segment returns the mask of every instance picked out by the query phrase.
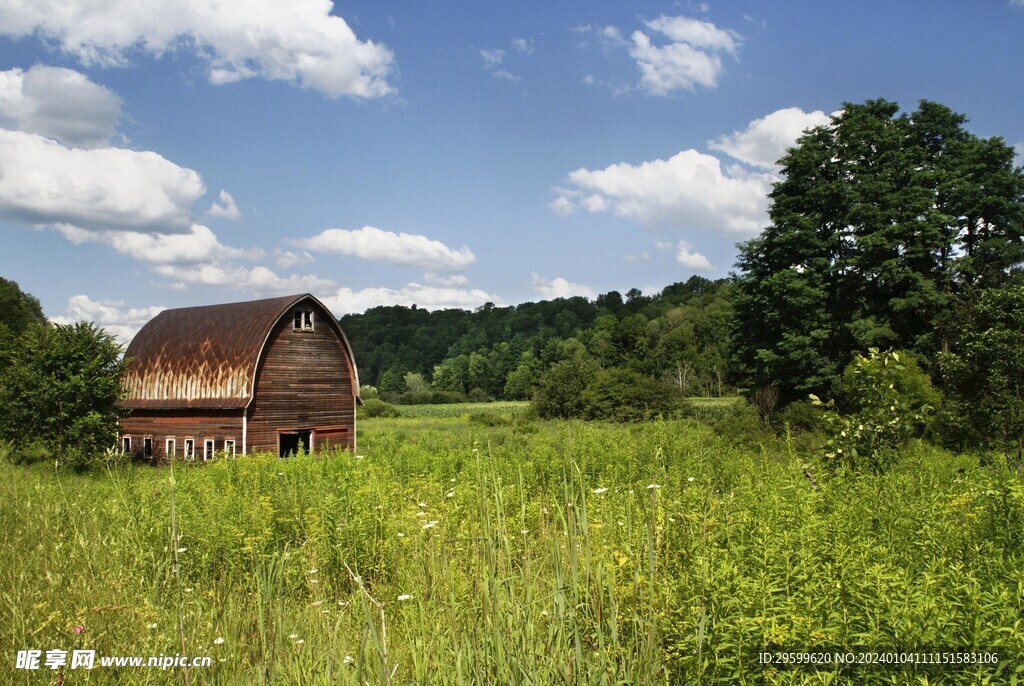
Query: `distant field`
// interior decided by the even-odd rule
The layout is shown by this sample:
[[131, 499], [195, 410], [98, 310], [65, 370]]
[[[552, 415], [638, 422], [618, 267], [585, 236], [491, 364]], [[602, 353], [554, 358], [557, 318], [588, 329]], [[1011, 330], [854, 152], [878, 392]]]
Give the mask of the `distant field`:
[[[250, 455], [200, 466], [161, 468], [130, 466], [84, 475], [0, 462], [0, 655], [11, 683], [57, 683], [56, 672], [12, 670], [19, 649], [91, 649], [102, 655], [210, 655], [212, 666], [188, 670], [188, 684], [657, 684], [999, 684], [1024, 682], [1024, 480], [993, 457], [956, 456], [915, 442], [888, 474], [831, 478], [787, 441], [766, 438], [753, 448], [739, 447], [692, 419], [625, 426], [519, 419], [490, 425], [472, 408], [466, 418], [426, 416], [360, 420], [359, 452], [287, 459]], [[856, 652], [922, 648], [995, 652], [1000, 663], [934, 667], [763, 667], [757, 656], [814, 647]], [[184, 670], [98, 667], [86, 673], [64, 670], [65, 684], [182, 684]]]

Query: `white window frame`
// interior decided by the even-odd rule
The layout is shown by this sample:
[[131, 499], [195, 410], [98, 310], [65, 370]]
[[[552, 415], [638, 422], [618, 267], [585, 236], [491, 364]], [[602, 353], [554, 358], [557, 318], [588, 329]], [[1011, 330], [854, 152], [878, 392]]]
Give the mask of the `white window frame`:
[[194, 461], [195, 457], [195, 443], [194, 438], [184, 438], [184, 451], [183, 456], [185, 460], [190, 461]]
[[227, 457], [231, 458], [235, 457], [236, 453], [236, 444], [235, 439], [225, 439], [223, 445], [224, 452]]
[[173, 437], [167, 437], [165, 443], [165, 452], [167, 457], [173, 459], [176, 455], [176, 439]]
[[130, 435], [124, 435], [121, 439], [121, 450], [122, 454], [130, 454], [132, 450], [132, 439]]
[[[145, 436], [143, 439], [143, 457], [147, 459], [152, 458], [153, 456], [154, 440], [152, 436]], [[147, 444], [148, 446], [148, 452], [147, 449]]]
[[312, 309], [304, 308], [306, 309], [298, 308], [293, 312], [293, 330], [298, 331], [314, 331], [314, 314]]
[[215, 447], [215, 439], [211, 438], [206, 438], [203, 442], [203, 461], [205, 462], [214, 457]]

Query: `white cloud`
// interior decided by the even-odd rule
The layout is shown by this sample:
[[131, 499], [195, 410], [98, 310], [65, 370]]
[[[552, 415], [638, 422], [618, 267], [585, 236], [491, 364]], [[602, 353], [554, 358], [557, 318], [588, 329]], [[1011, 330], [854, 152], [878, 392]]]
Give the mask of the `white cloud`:
[[289, 269], [296, 266], [302, 266], [314, 263], [316, 259], [308, 252], [304, 252], [300, 255], [289, 251], [283, 251], [274, 249], [275, 264], [282, 269]]
[[691, 245], [685, 241], [679, 241], [676, 252], [676, 261], [680, 264], [697, 271], [711, 271], [714, 269], [708, 258], [698, 252], [693, 251]]
[[459, 274], [447, 274], [443, 275], [432, 272], [428, 272], [424, 274], [424, 279], [427, 284], [432, 285], [450, 287], [463, 287], [468, 285], [469, 279], [465, 275]]
[[482, 49], [478, 52], [483, 59], [485, 68], [489, 69], [493, 68], [502, 63], [505, 53], [503, 50], [497, 49]]
[[332, 294], [319, 298], [337, 315], [361, 312], [373, 307], [385, 305], [398, 305], [409, 306], [413, 305], [430, 310], [458, 308], [459, 309], [472, 309], [491, 302], [501, 306], [502, 300], [479, 289], [461, 289], [457, 288], [428, 286], [415, 283], [410, 283], [399, 289], [375, 287], [354, 291], [349, 288], [339, 288]]
[[291, 82], [320, 91], [328, 96], [380, 97], [393, 91], [387, 79], [393, 68], [393, 55], [385, 46], [371, 41], [360, 41], [343, 18], [331, 14], [334, 5], [327, 0], [190, 0], [41, 0], [32, 2], [0, 1], [0, 33], [14, 37], [37, 35], [87, 65], [126, 65], [132, 52], [144, 52], [158, 57], [173, 50], [189, 50], [208, 64], [210, 82], [217, 84], [255, 77]]
[[65, 223], [91, 229], [113, 229], [166, 231], [187, 230], [191, 225], [190, 208], [206, 191], [198, 172], [178, 166], [153, 152], [138, 152], [119, 148], [73, 149], [37, 134], [0, 130], [0, 218], [39, 224]]
[[623, 162], [596, 170], [579, 168], [568, 175], [571, 188], [554, 187], [557, 196], [548, 206], [563, 217], [580, 209], [590, 212], [608, 212], [650, 226], [666, 224], [710, 229], [734, 236], [755, 236], [767, 222], [768, 194], [773, 183], [779, 179], [774, 163], [807, 127], [828, 122], [829, 118], [821, 112], [804, 113], [797, 108], [787, 108], [751, 122], [744, 130], [709, 141], [709, 146], [758, 169], [752, 170], [740, 164], [724, 165], [717, 157], [691, 149], [682, 151], [666, 160], [658, 159], [637, 164]]
[[337, 284], [329, 279], [324, 279], [311, 275], [294, 275], [287, 277], [281, 277], [272, 270], [264, 266], [247, 267], [225, 263], [214, 262], [198, 265], [165, 264], [152, 267], [155, 273], [172, 281], [172, 287], [180, 287], [184, 285], [197, 285], [218, 287], [264, 295], [277, 295], [310, 292], [325, 292], [336, 288]]
[[531, 288], [542, 295], [547, 299], [566, 298], [577, 296], [592, 298], [596, 295], [592, 289], [584, 285], [570, 282], [561, 277], [548, 280], [541, 277], [535, 273], [531, 273]]
[[[1014, 162], [1016, 166], [1020, 167], [1024, 166], [1024, 142], [1018, 143], [1014, 146], [1015, 153], [1016, 153]], [[1024, 3], [1024, 0], [1019, 0], [1023, 3]]]
[[210, 216], [223, 218], [231, 220], [236, 220], [240, 218], [241, 214], [232, 196], [225, 190], [221, 190], [219, 196], [219, 201], [212, 204], [207, 214]]
[[122, 111], [122, 100], [109, 89], [92, 82], [84, 75], [74, 70], [37, 64], [26, 71], [16, 68], [0, 72], [0, 128], [14, 129], [56, 140], [70, 147], [99, 147], [107, 145], [115, 133]]
[[461, 271], [472, 265], [476, 258], [467, 246], [455, 250], [438, 241], [419, 235], [386, 231], [369, 226], [357, 230], [327, 229], [313, 238], [290, 240], [293, 245], [309, 250], [332, 253], [380, 262], [421, 267], [433, 271]]
[[[685, 150], [666, 160], [659, 159], [635, 165], [623, 162], [600, 170], [578, 169], [569, 174], [569, 181], [584, 192], [601, 196], [614, 214], [648, 225], [668, 224], [703, 227], [738, 236], [754, 235], [762, 229], [766, 217], [767, 195], [774, 179], [773, 175], [749, 173], [738, 167], [723, 168], [718, 158], [691, 150]], [[565, 213], [572, 200], [565, 194], [551, 203], [553, 208]], [[599, 204], [588, 198], [587, 203], [579, 203], [586, 209], [596, 208]]]
[[793, 146], [797, 138], [806, 130], [814, 127], [829, 124], [830, 117], [819, 110], [807, 114], [799, 108], [793, 107], [778, 110], [762, 118], [752, 121], [746, 129], [708, 141], [708, 145], [711, 149], [723, 152], [744, 163], [765, 169], [774, 169], [777, 161], [785, 154], [787, 148]]
[[166, 308], [159, 306], [136, 308], [126, 307], [125, 301], [115, 300], [93, 300], [85, 294], [68, 297], [66, 310], [67, 316], [50, 317], [51, 321], [58, 324], [71, 324], [78, 321], [87, 321], [94, 322], [123, 343], [127, 344], [143, 325]]
[[136, 232], [132, 231], [93, 231], [67, 224], [58, 224], [53, 227], [67, 239], [76, 244], [90, 242], [108, 245], [118, 252], [140, 261], [155, 264], [199, 263], [222, 259], [258, 259], [263, 256], [262, 250], [234, 248], [221, 244], [215, 234], [207, 227], [199, 224], [193, 225], [187, 233], [173, 234]]
[[632, 255], [632, 254], [624, 256], [624, 260], [629, 263], [635, 263], [648, 262], [650, 259], [650, 254], [646, 252], [642, 252], [637, 255]]
[[532, 39], [520, 38], [513, 38], [511, 43], [518, 52], [522, 54], [531, 54], [535, 51], [534, 46], [534, 42]]
[[506, 70], [497, 70], [493, 72], [493, 76], [496, 78], [502, 79], [514, 82], [518, 82], [522, 78]]
[[659, 241], [655, 243], [656, 249], [661, 250], [673, 250], [673, 244], [669, 241]]
[[696, 85], [714, 87], [722, 70], [720, 53], [735, 55], [740, 37], [735, 31], [720, 29], [711, 23], [682, 16], [668, 17], [663, 15], [656, 19], [644, 23], [647, 28], [668, 38], [670, 42], [660, 46], [653, 43], [651, 37], [642, 31], [633, 31], [630, 53], [641, 71], [640, 87], [652, 95], [666, 95], [677, 89], [693, 89]]

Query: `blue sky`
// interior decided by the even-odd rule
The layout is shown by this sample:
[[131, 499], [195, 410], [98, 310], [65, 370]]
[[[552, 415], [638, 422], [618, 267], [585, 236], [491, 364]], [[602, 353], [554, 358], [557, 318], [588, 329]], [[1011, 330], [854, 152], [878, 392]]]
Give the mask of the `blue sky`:
[[637, 287], [649, 293], [696, 274], [714, 278], [729, 274], [738, 242], [754, 236], [766, 222], [766, 193], [778, 175], [773, 163], [804, 128], [825, 122], [843, 103], [885, 97], [912, 111], [919, 99], [935, 100], [969, 116], [969, 130], [980, 136], [999, 135], [1024, 153], [1024, 0], [865, 2], [473, 2], [415, 3], [252, 0], [0, 0], [0, 273], [39, 298], [54, 320], [94, 319], [125, 340], [160, 309], [312, 291], [339, 315], [382, 304], [467, 308]]

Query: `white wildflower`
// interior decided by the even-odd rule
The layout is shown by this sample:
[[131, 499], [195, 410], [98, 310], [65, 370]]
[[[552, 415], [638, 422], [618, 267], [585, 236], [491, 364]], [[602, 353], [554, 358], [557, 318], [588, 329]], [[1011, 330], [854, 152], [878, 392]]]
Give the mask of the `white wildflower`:
[[216, 645], [220, 645], [224, 643], [224, 638], [222, 637], [218, 637], [212, 642]]
[[437, 525], [440, 522], [437, 520], [432, 520], [422, 526], [423, 530], [429, 529]]
[[397, 535], [397, 537], [405, 537], [405, 534], [401, 532], [398, 532]]
[[342, 662], [344, 666], [345, 665], [353, 664], [355, 663], [355, 659], [351, 656], [349, 655], [345, 655]]
[[316, 574], [318, 571], [318, 569], [317, 568], [313, 568], [308, 570], [308, 573], [312, 574]]
[[520, 530], [520, 533], [524, 535], [529, 533], [529, 530], [524, 528]]
[[608, 491], [608, 487], [600, 487], [593, 490], [592, 493], [596, 494], [600, 494], [604, 493]]
[[455, 491], [453, 490], [446, 493], [446, 497], [451, 498], [455, 496]]
[[654, 483], [647, 485], [647, 489], [651, 490], [660, 489], [660, 485]]
[[147, 624], [147, 628], [153, 630], [151, 629], [156, 629], [158, 625], [156, 622], [151, 623]]
[[177, 549], [177, 553], [182, 553], [186, 552], [187, 548], [186, 547], [182, 547]]
[[428, 504], [425, 502], [419, 502], [418, 505], [420, 508], [424, 508], [424, 509], [428, 507]]
[[692, 482], [696, 479], [692, 476], [687, 478], [688, 482]]
[[356, 454], [355, 459], [365, 459], [365, 456], [361, 455], [357, 455]]
[[298, 638], [298, 635], [294, 633], [293, 633], [289, 635], [289, 638], [293, 640]]
[[402, 602], [407, 601], [412, 599], [414, 597], [410, 594], [401, 594], [403, 595], [399, 595], [397, 599]]

